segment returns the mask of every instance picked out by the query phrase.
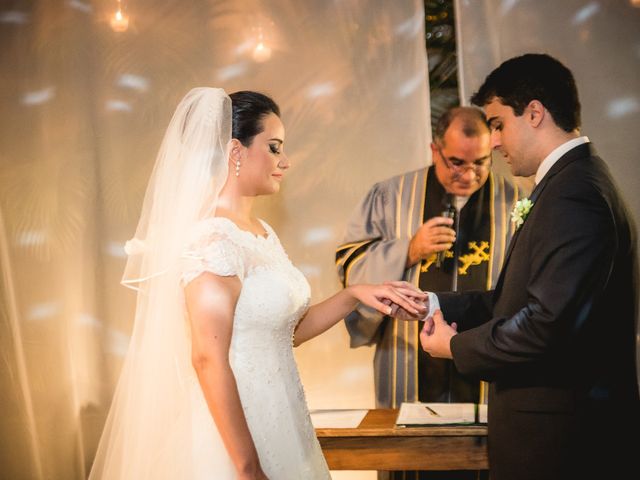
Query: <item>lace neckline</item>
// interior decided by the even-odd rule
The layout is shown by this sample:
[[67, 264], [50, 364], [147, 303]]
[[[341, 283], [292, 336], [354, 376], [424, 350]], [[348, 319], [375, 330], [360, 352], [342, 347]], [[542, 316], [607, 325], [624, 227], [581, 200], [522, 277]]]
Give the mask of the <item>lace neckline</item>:
[[259, 241], [260, 240], [267, 241], [272, 239], [273, 233], [270, 227], [261, 219], [257, 219], [263, 227], [265, 231], [266, 235], [255, 234], [251, 231], [240, 228], [237, 224], [230, 219], [226, 217], [220, 216], [215, 217], [210, 217], [205, 221], [217, 221], [222, 220], [226, 223], [230, 225], [234, 230], [244, 235]]

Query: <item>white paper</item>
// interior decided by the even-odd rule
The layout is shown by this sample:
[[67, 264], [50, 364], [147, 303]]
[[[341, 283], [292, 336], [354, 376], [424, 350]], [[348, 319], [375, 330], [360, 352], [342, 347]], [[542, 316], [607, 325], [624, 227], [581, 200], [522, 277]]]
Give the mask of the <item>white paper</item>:
[[335, 409], [331, 410], [314, 410], [310, 412], [312, 421], [314, 428], [357, 428], [369, 410], [365, 409]]
[[398, 425], [435, 425], [458, 424], [468, 424], [476, 422], [476, 404], [470, 403], [427, 403], [418, 402], [414, 403], [402, 403], [400, 409], [396, 423]]
[[479, 404], [478, 407], [478, 422], [481, 423], [487, 423], [488, 408], [488, 404]]

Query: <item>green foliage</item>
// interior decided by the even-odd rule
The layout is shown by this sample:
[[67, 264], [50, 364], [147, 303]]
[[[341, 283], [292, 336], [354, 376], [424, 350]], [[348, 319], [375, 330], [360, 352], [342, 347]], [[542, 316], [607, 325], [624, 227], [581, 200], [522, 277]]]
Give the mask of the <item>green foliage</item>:
[[428, 58], [432, 126], [441, 114], [449, 108], [460, 104], [458, 85], [458, 71], [456, 45], [456, 39], [453, 0], [424, 0], [425, 12], [425, 26], [426, 46]]

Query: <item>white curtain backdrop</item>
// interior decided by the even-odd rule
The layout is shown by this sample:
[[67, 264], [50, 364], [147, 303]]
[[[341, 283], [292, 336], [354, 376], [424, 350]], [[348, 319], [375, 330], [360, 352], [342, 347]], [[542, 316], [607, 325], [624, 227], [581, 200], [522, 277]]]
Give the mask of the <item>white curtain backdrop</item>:
[[[488, 73], [506, 59], [529, 52], [547, 53], [559, 59], [573, 71], [578, 87], [582, 106], [583, 134], [587, 135], [610, 168], [623, 193], [637, 225], [640, 225], [640, 166], [638, 159], [640, 148], [640, 26], [640, 0], [455, 0], [457, 24], [461, 100], [465, 103], [479, 87]], [[638, 335], [638, 369], [640, 373], [640, 335]]]
[[[280, 103], [287, 132], [286, 151], [293, 164], [280, 195], [260, 202], [259, 212], [278, 232], [292, 260], [308, 275], [316, 302], [339, 289], [333, 258], [347, 218], [358, 200], [375, 181], [429, 163], [430, 120], [422, 0], [387, 1], [379, 0], [121, 0], [130, 24], [126, 32], [113, 32], [109, 22], [117, 7], [117, 0], [19, 0], [0, 2], [0, 365], [0, 479], [83, 479], [87, 475], [126, 349], [133, 319], [134, 294], [118, 284], [124, 267], [123, 243], [133, 235], [147, 181], [162, 135], [180, 98], [193, 86], [219, 86], [229, 91], [255, 89], [272, 95]], [[349, 350], [345, 328], [341, 325], [296, 351], [311, 408], [373, 408], [372, 349]]]
[[[132, 323], [134, 294], [119, 285], [124, 263], [123, 243], [133, 234], [147, 179], [163, 133], [178, 100], [194, 85], [265, 91], [280, 103], [287, 132], [286, 150], [293, 164], [280, 195], [260, 202], [258, 213], [276, 228], [292, 260], [308, 275], [316, 302], [339, 289], [332, 254], [352, 207], [376, 180], [428, 164], [430, 131], [422, 0], [387, 1], [377, 0], [121, 0], [130, 21], [127, 32], [114, 33], [109, 22], [117, 6], [117, 0], [13, 0], [0, 3], [0, 387], [0, 479], [85, 479], [126, 350]], [[583, 104], [584, 130], [613, 170], [636, 216], [640, 220], [638, 163], [640, 102], [640, 10], [624, 0], [456, 0], [463, 102], [469, 98], [490, 70], [512, 55], [543, 50], [563, 60], [576, 74]], [[349, 349], [345, 328], [341, 325], [296, 350], [310, 408], [365, 408], [373, 406], [372, 348]], [[376, 478], [366, 474], [336, 474], [334, 478]]]

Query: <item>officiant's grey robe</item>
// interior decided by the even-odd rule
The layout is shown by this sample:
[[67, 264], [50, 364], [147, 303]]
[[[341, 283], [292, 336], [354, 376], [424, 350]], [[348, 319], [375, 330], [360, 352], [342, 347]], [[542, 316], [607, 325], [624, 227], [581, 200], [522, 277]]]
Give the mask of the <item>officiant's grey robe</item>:
[[[407, 173], [376, 184], [357, 207], [348, 224], [343, 243], [337, 249], [336, 262], [339, 275], [344, 285], [360, 283], [379, 283], [391, 280], [406, 280], [418, 286], [421, 269], [425, 263], [405, 268], [410, 240], [424, 220], [425, 202], [429, 172], [436, 177], [432, 167]], [[376, 405], [381, 408], [396, 408], [404, 401], [418, 401], [418, 375], [419, 323], [399, 320], [381, 315], [373, 309], [365, 306], [360, 306], [344, 320], [351, 339], [351, 347], [377, 344], [374, 362], [376, 397]], [[491, 221], [490, 237], [485, 256], [487, 263], [486, 284], [479, 288], [485, 291], [495, 284], [513, 228], [510, 218], [510, 213], [519, 196], [520, 191], [502, 176], [492, 173], [483, 187], [489, 198]], [[470, 267], [459, 260], [459, 268]], [[481, 388], [480, 396], [486, 395]]]

